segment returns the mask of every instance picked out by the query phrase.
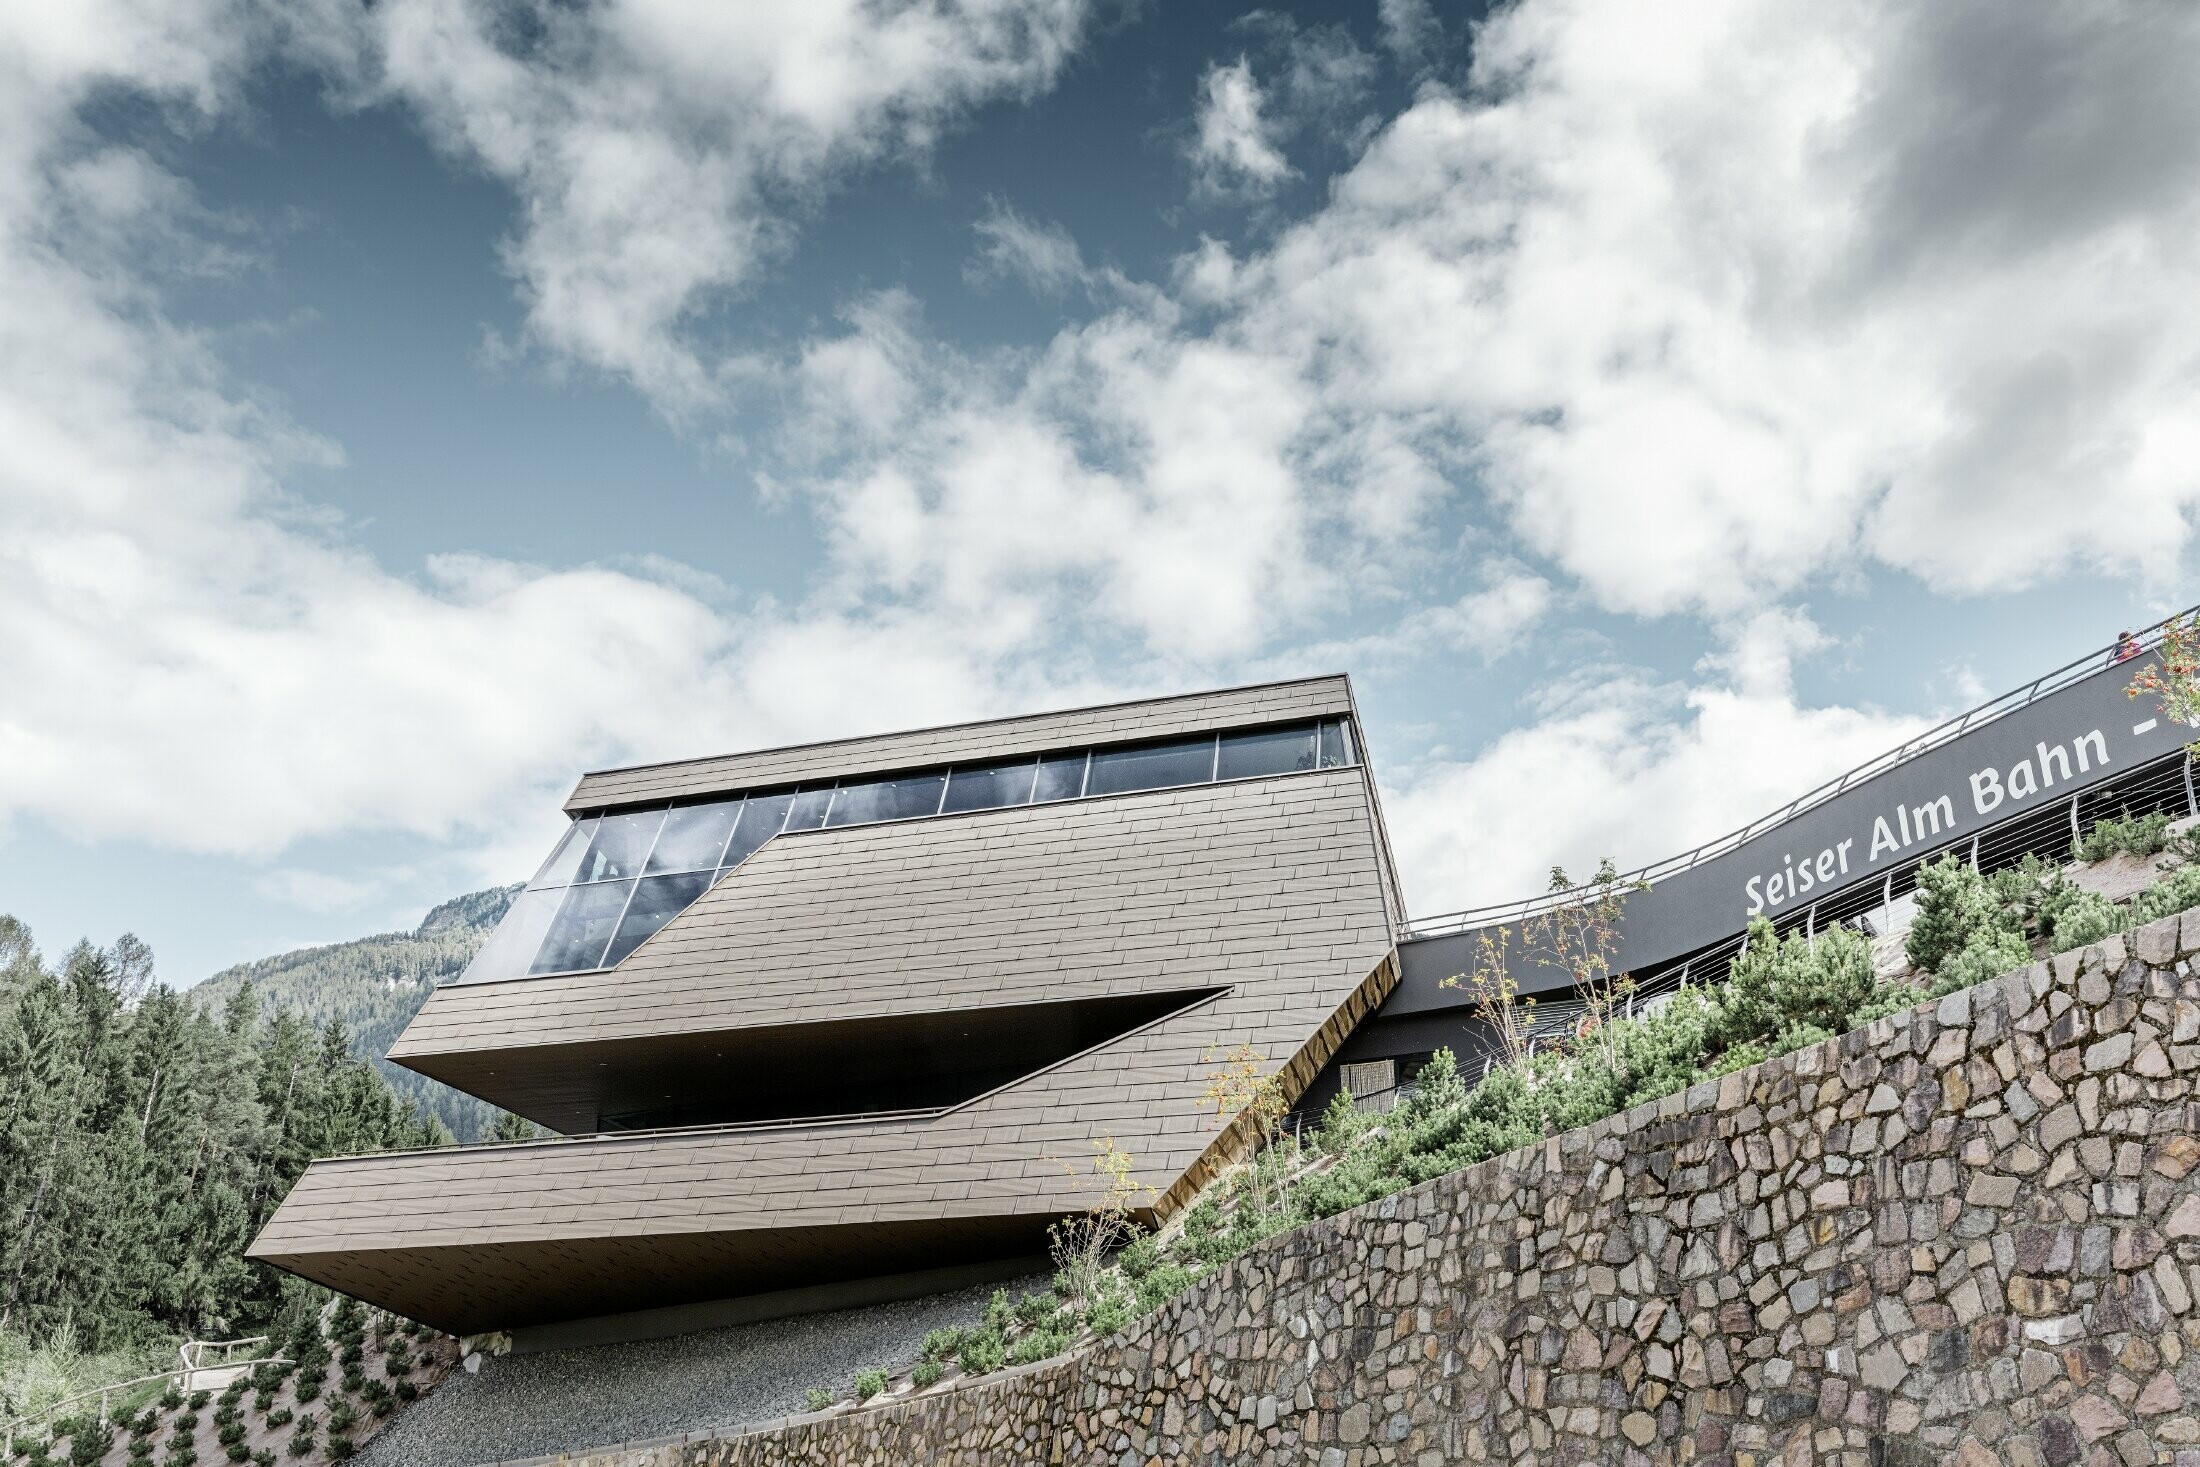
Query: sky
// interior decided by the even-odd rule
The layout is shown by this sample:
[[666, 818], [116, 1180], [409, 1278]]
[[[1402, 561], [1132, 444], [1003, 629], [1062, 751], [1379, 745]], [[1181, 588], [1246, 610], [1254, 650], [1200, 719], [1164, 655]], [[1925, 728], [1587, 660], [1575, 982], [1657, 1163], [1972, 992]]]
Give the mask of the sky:
[[1646, 862], [1729, 829], [1964, 707], [2194, 601], [2200, 425], [2200, 9], [2170, 0], [2063, 5], [1525, 0], [1487, 10], [1394, 0], [1264, 9], [1194, 0], [831, 0], [735, 7], [708, 0], [87, 0], [0, 9], [0, 901], [55, 951], [135, 931], [173, 984], [290, 947], [411, 926], [438, 899], [528, 874], [582, 770], [1313, 673], [1351, 673], [1412, 911], [1426, 915], [1540, 890], [1550, 866]]

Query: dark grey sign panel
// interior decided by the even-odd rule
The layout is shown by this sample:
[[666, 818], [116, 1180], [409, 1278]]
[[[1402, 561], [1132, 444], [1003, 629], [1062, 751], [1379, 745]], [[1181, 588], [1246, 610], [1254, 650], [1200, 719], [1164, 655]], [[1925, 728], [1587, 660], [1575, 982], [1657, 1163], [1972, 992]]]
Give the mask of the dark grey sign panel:
[[[2193, 732], [2160, 717], [2152, 698], [2130, 699], [2124, 690], [2144, 661], [2109, 666], [1880, 773], [1748, 841], [1627, 896], [1620, 932], [1619, 966], [1636, 972], [1679, 958], [1742, 931], [1753, 916], [1784, 918], [1827, 896], [1873, 881], [1929, 852], [2018, 815], [2045, 808], [2185, 745]], [[1480, 945], [1480, 930], [1411, 941], [1403, 947], [1402, 982], [1380, 1012], [1385, 1017], [1460, 1005], [1466, 996], [1439, 986], [1444, 977], [1471, 971]], [[1543, 968], [1514, 974], [1523, 993], [1560, 986], [1557, 972]]]

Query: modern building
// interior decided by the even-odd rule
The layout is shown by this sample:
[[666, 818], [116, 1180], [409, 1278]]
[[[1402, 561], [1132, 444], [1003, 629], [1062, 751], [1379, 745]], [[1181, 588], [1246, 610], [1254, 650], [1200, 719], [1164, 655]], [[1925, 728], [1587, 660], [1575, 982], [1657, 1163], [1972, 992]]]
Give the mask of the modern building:
[[[1348, 680], [1329, 677], [590, 774], [566, 802], [572, 824], [461, 980], [435, 993], [390, 1051], [390, 1059], [541, 1123], [552, 1139], [316, 1161], [264, 1229], [250, 1255], [457, 1334], [512, 1330], [522, 1346], [657, 1333], [935, 1290], [1034, 1266], [1051, 1223], [1093, 1201], [1095, 1147], [1118, 1147], [1164, 1218], [1249, 1140], [1219, 1116], [1208, 1092], [1231, 1059], [1254, 1054], [1307, 1114], [1343, 1089], [1382, 1105], [1439, 1046], [1475, 1063], [1485, 1047], [1469, 992], [1448, 985], [1495, 936], [1546, 1029], [1570, 1024], [1580, 1001], [1524, 938], [1547, 896], [1408, 925]], [[1692, 975], [1720, 976], [1754, 915], [1787, 930], [1844, 922], [1882, 931], [1923, 860], [1955, 849], [1988, 868], [2066, 846], [2087, 819], [2124, 809], [2196, 810], [2183, 734], [2123, 696], [2132, 668], [2092, 655], [1926, 734], [1749, 826], [1638, 873], [1651, 884], [1628, 897], [1618, 957], [1647, 1003]]]
[[1043, 1255], [1047, 1225], [1093, 1200], [1095, 1144], [1119, 1147], [1167, 1212], [1235, 1145], [1205, 1095], [1225, 1057], [1249, 1048], [1300, 1092], [1394, 984], [1403, 909], [1345, 678], [1333, 677], [603, 773], [583, 777], [567, 804], [572, 825], [461, 980], [432, 995], [389, 1058], [550, 1127], [559, 1139], [317, 1161], [257, 1238], [251, 1255], [458, 1334], [604, 1319], [599, 1335], [739, 1317], [742, 1298], [784, 1309], [934, 1288]]

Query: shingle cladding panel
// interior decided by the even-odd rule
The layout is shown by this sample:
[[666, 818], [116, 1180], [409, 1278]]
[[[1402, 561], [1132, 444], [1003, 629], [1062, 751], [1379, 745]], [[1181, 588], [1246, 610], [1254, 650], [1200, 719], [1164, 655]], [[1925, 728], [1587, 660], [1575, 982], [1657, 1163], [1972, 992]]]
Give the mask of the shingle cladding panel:
[[[1387, 963], [1394, 941], [1367, 776], [1357, 768], [783, 838], [608, 975], [453, 987], [437, 994], [401, 1042], [403, 1052], [446, 1051], [1006, 1003], [1028, 998], [1229, 985], [1225, 994], [930, 1120], [721, 1130], [337, 1160], [310, 1168], [251, 1251], [446, 1325], [470, 1329], [591, 1309], [605, 1296], [652, 1303], [665, 1286], [644, 1257], [674, 1240], [705, 1262], [860, 1244], [884, 1258], [916, 1228], [961, 1228], [974, 1240], [1005, 1218], [1032, 1219], [1086, 1206], [1092, 1142], [1112, 1137], [1159, 1192], [1176, 1185], [1218, 1139], [1221, 1124], [1203, 1098], [1217, 1049], [1248, 1043], [1277, 1063], [1293, 1056]], [[636, 1254], [612, 1246], [615, 1238], [656, 1240]]]
[[581, 779], [564, 807], [572, 812], [813, 780], [860, 776], [902, 769], [1001, 757], [1350, 713], [1349, 681], [1340, 675], [1227, 690], [590, 773]]
[[1302, 952], [1335, 934], [1337, 893], [1372, 895], [1381, 913], [1381, 886], [1362, 770], [1351, 768], [875, 826], [801, 832], [777, 838], [609, 972], [445, 987], [431, 997], [389, 1053], [393, 1059], [824, 1021], [1237, 982], [1285, 949]]

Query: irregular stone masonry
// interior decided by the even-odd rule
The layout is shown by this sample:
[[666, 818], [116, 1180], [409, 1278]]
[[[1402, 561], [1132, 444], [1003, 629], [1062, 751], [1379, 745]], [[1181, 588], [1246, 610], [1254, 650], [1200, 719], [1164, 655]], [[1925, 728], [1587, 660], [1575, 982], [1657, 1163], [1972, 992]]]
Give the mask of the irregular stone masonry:
[[2200, 1465], [2200, 910], [2163, 921], [1269, 1241], [1127, 1332], [1051, 1363], [856, 1413], [792, 1420], [705, 1442], [584, 1457], [594, 1467], [883, 1467], [893, 1464], [1319, 1464], [1561, 1463], [2021, 1467]]

